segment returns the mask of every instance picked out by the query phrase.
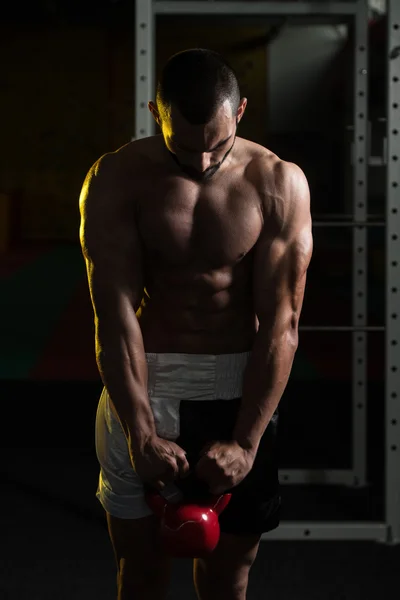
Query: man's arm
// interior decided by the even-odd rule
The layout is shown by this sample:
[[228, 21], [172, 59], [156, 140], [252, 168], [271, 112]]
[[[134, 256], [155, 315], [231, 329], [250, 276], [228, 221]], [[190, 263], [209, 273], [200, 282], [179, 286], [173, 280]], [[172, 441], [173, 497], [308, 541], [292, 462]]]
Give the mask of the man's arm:
[[81, 246], [86, 263], [89, 286], [95, 319], [95, 339], [97, 364], [103, 381], [111, 397], [128, 440], [131, 449], [142, 448], [155, 433], [155, 426], [147, 391], [147, 367], [141, 330], [135, 313], [140, 306], [143, 294], [142, 254], [139, 236], [135, 223], [134, 208], [132, 198], [127, 198], [128, 189], [117, 156], [110, 154], [102, 157], [90, 170], [84, 183], [80, 197], [81, 226], [80, 231]]
[[254, 277], [254, 302], [259, 325], [250, 360], [245, 372], [241, 407], [233, 434], [233, 438], [240, 446], [253, 452], [257, 450], [260, 440], [278, 405], [288, 381], [298, 343], [298, 326], [304, 295], [307, 269], [311, 258], [313, 245], [311, 223], [309, 189], [305, 176], [297, 166], [289, 163], [281, 163], [276, 170], [276, 197], [274, 214], [265, 216], [266, 221], [255, 250]]

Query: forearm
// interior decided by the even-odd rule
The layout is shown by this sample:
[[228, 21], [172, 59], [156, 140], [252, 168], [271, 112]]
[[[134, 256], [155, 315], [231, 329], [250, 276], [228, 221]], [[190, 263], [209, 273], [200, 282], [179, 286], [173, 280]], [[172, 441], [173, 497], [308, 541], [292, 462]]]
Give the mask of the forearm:
[[106, 327], [97, 327], [96, 333], [97, 363], [104, 384], [115, 408], [131, 449], [143, 446], [156, 432], [153, 413], [149, 401], [147, 387], [148, 372], [143, 341], [139, 324], [136, 319], [122, 332], [115, 327], [107, 331]]
[[260, 325], [255, 341], [250, 359], [245, 371], [243, 384], [242, 401], [233, 434], [233, 438], [243, 447], [256, 451], [263, 434], [277, 408], [286, 386], [289, 378], [297, 345], [297, 333], [290, 329], [278, 334], [272, 330], [265, 331], [264, 327]]

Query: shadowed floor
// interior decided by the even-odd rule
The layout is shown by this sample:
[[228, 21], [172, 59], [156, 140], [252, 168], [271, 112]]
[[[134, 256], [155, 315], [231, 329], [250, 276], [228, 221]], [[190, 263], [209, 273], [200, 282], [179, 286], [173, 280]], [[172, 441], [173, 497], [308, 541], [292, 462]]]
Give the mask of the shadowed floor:
[[[97, 464], [93, 448], [3, 448], [1, 485], [0, 594], [1, 600], [86, 600], [115, 600], [115, 567], [103, 512], [94, 495], [97, 478]], [[376, 543], [342, 542], [265, 541], [261, 545], [260, 551], [252, 571], [248, 600], [374, 600], [390, 600], [400, 584], [400, 546], [392, 547]], [[174, 565], [170, 596], [171, 600], [196, 600], [193, 588], [191, 561], [178, 559]], [[304, 503], [312, 506], [306, 512], [316, 515], [323, 510], [303, 495]], [[331, 519], [335, 517], [335, 501], [328, 508], [322, 501]], [[349, 506], [337, 506], [337, 517], [341, 519]], [[288, 487], [285, 493], [287, 503], [294, 502]]]

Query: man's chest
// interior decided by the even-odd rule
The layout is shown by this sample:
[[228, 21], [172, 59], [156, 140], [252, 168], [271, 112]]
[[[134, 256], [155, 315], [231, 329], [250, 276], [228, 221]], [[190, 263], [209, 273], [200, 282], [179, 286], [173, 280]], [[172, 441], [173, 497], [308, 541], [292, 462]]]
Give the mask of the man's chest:
[[234, 263], [250, 251], [256, 242], [261, 231], [262, 221], [259, 197], [251, 186], [243, 182], [235, 185], [219, 185], [202, 187], [190, 182], [182, 185], [182, 181], [166, 180], [163, 185], [155, 184], [141, 200], [139, 212], [139, 229], [146, 253], [152, 257], [176, 265], [195, 260], [205, 260], [216, 265]]

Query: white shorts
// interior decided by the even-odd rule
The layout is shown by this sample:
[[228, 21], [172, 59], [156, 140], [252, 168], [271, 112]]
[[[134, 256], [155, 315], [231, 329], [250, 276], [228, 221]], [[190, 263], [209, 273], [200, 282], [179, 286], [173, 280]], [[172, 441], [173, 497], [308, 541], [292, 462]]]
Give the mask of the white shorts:
[[[148, 394], [155, 421], [157, 434], [164, 439], [175, 440], [180, 436], [180, 406], [182, 401], [195, 401], [232, 400], [242, 396], [243, 376], [250, 354], [246, 353], [215, 355], [181, 354], [146, 354], [148, 366]], [[143, 485], [133, 468], [130, 460], [126, 438], [120, 423], [112, 408], [107, 390], [104, 388], [99, 401], [96, 418], [95, 439], [97, 457], [100, 465], [100, 472], [96, 496], [105, 510], [112, 515], [124, 519], [135, 519], [150, 515], [151, 511], [145, 502]], [[170, 499], [178, 499], [182, 495], [173, 484], [164, 493]]]

